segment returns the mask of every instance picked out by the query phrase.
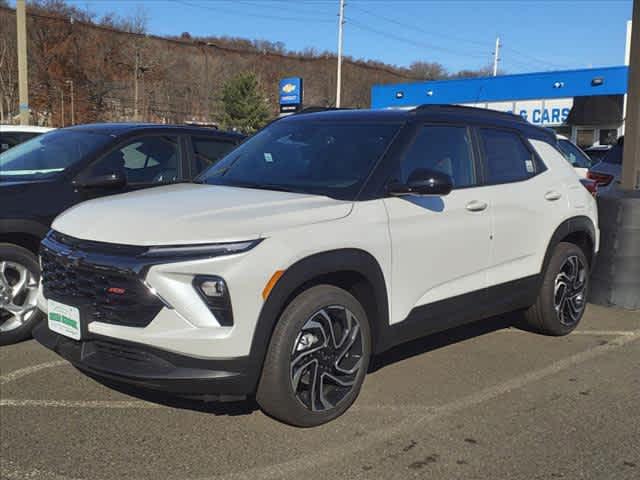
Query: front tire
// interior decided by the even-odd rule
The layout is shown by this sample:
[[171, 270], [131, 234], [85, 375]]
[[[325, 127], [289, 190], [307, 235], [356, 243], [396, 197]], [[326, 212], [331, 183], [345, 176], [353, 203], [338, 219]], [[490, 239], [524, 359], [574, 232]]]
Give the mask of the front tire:
[[274, 330], [265, 360], [257, 392], [256, 399], [263, 411], [274, 418], [294, 426], [309, 427], [324, 424], [342, 415], [357, 398], [367, 371], [371, 351], [370, 328], [364, 308], [353, 296], [344, 290], [330, 285], [319, 285], [302, 292], [285, 308]]
[[38, 285], [40, 274], [39, 264], [35, 255], [26, 249], [12, 244], [2, 243], [0, 247], [0, 345], [7, 345], [19, 342], [31, 337], [31, 332], [41, 317], [36, 305]]
[[525, 321], [529, 327], [541, 333], [556, 336], [566, 335], [575, 329], [583, 316], [586, 307], [589, 282], [589, 263], [583, 250], [573, 243], [560, 242], [555, 248], [544, 275], [542, 285], [536, 303], [525, 312]]

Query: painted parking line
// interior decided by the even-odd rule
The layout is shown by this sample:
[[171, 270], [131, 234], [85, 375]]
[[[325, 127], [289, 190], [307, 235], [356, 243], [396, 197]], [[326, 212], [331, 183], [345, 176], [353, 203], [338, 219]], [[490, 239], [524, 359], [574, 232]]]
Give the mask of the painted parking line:
[[0, 385], [2, 385], [16, 380], [20, 378], [37, 372], [46, 369], [56, 367], [63, 365], [68, 364], [68, 362], [63, 360], [58, 360], [39, 364], [15, 370], [11, 372], [0, 377]]
[[[575, 335], [592, 336], [614, 336], [616, 337], [633, 336], [637, 334], [635, 331], [631, 330], [575, 330], [568, 335], [571, 336]], [[521, 333], [531, 335], [531, 332], [515, 328], [505, 328], [507, 329], [496, 330], [496, 333]]]
[[[546, 367], [526, 373], [494, 386], [489, 387], [456, 400], [437, 406], [420, 406], [398, 409], [405, 413], [404, 418], [391, 426], [373, 431], [347, 444], [338, 445], [312, 454], [299, 456], [292, 460], [276, 464], [257, 467], [241, 472], [226, 475], [209, 477], [201, 477], [197, 480], [279, 479], [303, 471], [333, 462], [338, 458], [349, 456], [400, 435], [405, 435], [419, 428], [423, 428], [425, 424], [479, 405], [588, 361], [616, 350], [640, 339], [640, 329], [619, 334], [609, 341], [552, 363]], [[31, 372], [17, 374], [29, 369], [21, 369], [1, 378], [4, 379], [13, 374], [12, 380], [45, 368], [50, 368], [55, 361], [31, 367]], [[12, 479], [25, 478], [30, 472], [14, 470], [7, 477]], [[55, 473], [39, 472], [48, 478], [59, 480], [71, 480]], [[374, 409], [384, 410], [385, 406], [360, 406], [362, 410]], [[142, 402], [118, 402], [124, 406], [117, 408], [129, 408], [125, 403], [133, 403], [137, 409]], [[92, 405], [109, 404], [113, 402], [84, 402]], [[63, 406], [66, 401], [54, 401]], [[25, 399], [16, 402], [31, 402]], [[17, 400], [4, 400], [12, 403]], [[359, 409], [357, 404], [353, 410]]]
[[21, 399], [0, 399], [0, 407], [34, 407], [57, 408], [96, 408], [119, 409], [161, 408], [163, 407], [162, 405], [141, 401], [85, 401], [63, 400], [43, 400]]
[[293, 460], [269, 466], [258, 467], [242, 472], [221, 476], [208, 477], [210, 480], [277, 479], [308, 469], [334, 462], [339, 458], [352, 455], [396, 436], [406, 434], [419, 428], [423, 428], [424, 424], [476, 406], [523, 387], [613, 351], [623, 346], [640, 339], [640, 329], [630, 333], [616, 337], [607, 343], [592, 348], [555, 362], [548, 366], [522, 375], [507, 381], [423, 412], [407, 416], [393, 426], [377, 430], [346, 445], [336, 446], [311, 455], [300, 456]]

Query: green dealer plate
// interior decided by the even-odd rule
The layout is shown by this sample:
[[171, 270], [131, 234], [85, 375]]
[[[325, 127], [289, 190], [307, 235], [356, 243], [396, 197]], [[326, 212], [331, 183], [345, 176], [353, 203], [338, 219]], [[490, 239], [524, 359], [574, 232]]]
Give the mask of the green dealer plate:
[[81, 340], [80, 314], [78, 308], [60, 303], [52, 300], [48, 300], [48, 325], [50, 330], [73, 339], [76, 340]]

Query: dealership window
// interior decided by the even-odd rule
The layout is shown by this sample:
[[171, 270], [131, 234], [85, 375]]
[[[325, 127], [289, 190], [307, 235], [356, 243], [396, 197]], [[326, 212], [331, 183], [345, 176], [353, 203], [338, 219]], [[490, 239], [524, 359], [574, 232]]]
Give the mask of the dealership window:
[[578, 128], [577, 131], [576, 141], [575, 143], [582, 148], [587, 148], [591, 146], [595, 143], [595, 130], [592, 128]]
[[492, 184], [505, 183], [524, 180], [535, 175], [536, 163], [532, 153], [525, 145], [518, 134], [508, 131], [489, 129], [480, 129], [480, 138], [485, 157], [486, 177], [486, 182]]
[[553, 129], [556, 133], [557, 134], [565, 137], [569, 139], [571, 138], [571, 130], [572, 130], [570, 126], [556, 126], [558, 127], [553, 127]]
[[599, 145], [615, 145], [618, 137], [617, 134], [618, 133], [617, 129], [599, 129]]

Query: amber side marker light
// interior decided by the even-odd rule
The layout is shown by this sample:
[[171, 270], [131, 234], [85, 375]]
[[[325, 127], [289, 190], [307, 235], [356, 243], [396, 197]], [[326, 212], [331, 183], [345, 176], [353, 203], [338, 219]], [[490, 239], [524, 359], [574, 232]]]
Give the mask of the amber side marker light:
[[274, 287], [284, 272], [284, 270], [277, 270], [271, 277], [264, 288], [262, 294], [263, 300], [266, 300]]

